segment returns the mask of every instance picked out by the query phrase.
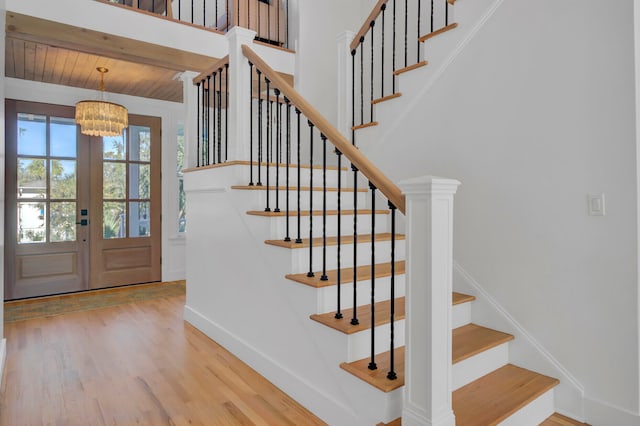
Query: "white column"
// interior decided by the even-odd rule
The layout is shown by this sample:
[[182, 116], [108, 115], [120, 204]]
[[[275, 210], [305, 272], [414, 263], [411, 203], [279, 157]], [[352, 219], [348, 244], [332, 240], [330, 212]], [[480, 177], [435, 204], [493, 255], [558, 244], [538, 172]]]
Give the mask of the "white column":
[[180, 77], [183, 83], [183, 108], [184, 114], [183, 118], [185, 147], [184, 158], [184, 168], [196, 167], [197, 152], [197, 141], [198, 133], [196, 127], [197, 104], [198, 100], [196, 87], [193, 83], [193, 80], [199, 73], [187, 71], [182, 73]]
[[460, 181], [436, 177], [426, 176], [403, 181], [399, 185], [406, 197], [407, 240], [406, 301], [406, 353], [404, 402], [402, 416], [403, 426], [431, 425], [438, 426], [455, 426], [455, 419], [452, 409], [452, 332], [451, 328], [452, 302], [452, 254], [453, 198]]
[[229, 116], [229, 147], [228, 160], [248, 160], [250, 152], [249, 140], [250, 136], [250, 89], [251, 78], [249, 74], [250, 67], [248, 61], [242, 53], [242, 44], [251, 45], [257, 32], [236, 26], [235, 25], [226, 35], [229, 45], [229, 104], [226, 109]]
[[354, 38], [356, 33], [352, 31], [344, 31], [337, 36], [337, 42], [338, 46], [337, 51], [338, 76], [337, 81], [337, 97], [338, 101], [337, 108], [337, 118], [338, 130], [346, 137], [350, 139], [352, 123], [352, 61], [351, 57], [350, 44]]

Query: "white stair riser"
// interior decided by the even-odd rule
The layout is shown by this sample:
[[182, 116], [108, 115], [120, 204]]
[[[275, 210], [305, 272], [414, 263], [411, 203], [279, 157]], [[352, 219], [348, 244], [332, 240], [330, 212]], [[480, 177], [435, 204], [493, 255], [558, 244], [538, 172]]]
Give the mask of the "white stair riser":
[[[291, 250], [291, 273], [300, 273], [309, 271], [309, 247]], [[376, 241], [375, 263], [381, 263], [390, 262], [390, 241]], [[357, 253], [357, 265], [359, 266], [371, 264], [371, 243], [359, 243]], [[353, 266], [353, 244], [341, 244], [341, 267], [349, 267]], [[337, 246], [328, 246], [326, 249], [326, 270], [337, 269]], [[314, 247], [312, 253], [312, 271], [322, 271], [322, 247]], [[403, 240], [396, 242], [395, 261], [404, 260], [405, 252], [405, 245]], [[282, 248], [277, 248], [283, 250], [289, 250]]]
[[[277, 169], [270, 166], [268, 172], [266, 167], [262, 166], [260, 172], [260, 180], [263, 185], [266, 185], [267, 179], [267, 171], [269, 174], [269, 185], [275, 185], [277, 179], [281, 185], [286, 186], [287, 170], [284, 166]], [[303, 186], [309, 186], [311, 175], [313, 174], [313, 178], [314, 186], [323, 186], [323, 174], [322, 169], [313, 169], [312, 173], [310, 168], [300, 168], [300, 180]], [[336, 187], [338, 182], [338, 174], [337, 170], [327, 170], [326, 174], [327, 186], [332, 187]], [[289, 182], [290, 186], [297, 185], [298, 180], [297, 167], [289, 167]], [[346, 171], [342, 171], [340, 178], [342, 187], [351, 186], [353, 180], [352, 176], [348, 175]], [[246, 171], [241, 172], [241, 181], [245, 184], [249, 184], [251, 177], [248, 165]], [[258, 182], [258, 170], [256, 165], [253, 169], [253, 180], [254, 184]]]
[[[317, 289], [318, 303], [317, 314], [336, 311], [337, 301], [337, 285]], [[371, 280], [358, 281], [356, 288], [356, 306], [362, 306], [370, 304], [371, 298]], [[382, 277], [375, 280], [375, 302], [390, 300], [391, 277]], [[341, 284], [341, 309], [353, 308], [353, 283], [349, 282]], [[402, 297], [405, 295], [405, 274], [397, 274], [395, 280], [395, 298]]]
[[555, 412], [555, 408], [554, 389], [551, 389], [513, 414], [503, 421], [498, 424], [501, 426], [535, 426], [540, 424]]
[[[286, 217], [272, 217], [270, 224], [271, 239], [282, 239], [286, 234], [286, 225], [287, 221]], [[358, 215], [357, 220], [357, 226], [358, 234], [371, 234], [371, 215]], [[353, 235], [353, 215], [340, 215], [340, 222], [341, 226], [340, 235]], [[389, 215], [380, 214], [376, 214], [375, 221], [375, 231], [378, 233], [386, 233], [390, 227], [389, 220]], [[326, 236], [334, 236], [338, 235], [338, 215], [328, 215], [326, 218]], [[323, 216], [313, 216], [313, 237], [321, 237], [323, 233]], [[289, 223], [289, 234], [291, 238], [295, 238], [297, 234], [298, 221], [295, 210], [290, 212]], [[300, 232], [302, 238], [309, 238], [309, 230], [310, 218], [303, 216], [300, 221]]]
[[503, 366], [507, 364], [509, 359], [508, 342], [500, 345], [475, 355], [453, 365], [453, 391]]
[[[371, 355], [371, 330], [367, 329], [348, 336], [348, 358], [345, 362], [351, 362], [368, 357]], [[375, 327], [375, 336], [374, 349], [376, 355], [390, 350], [390, 324], [385, 324]], [[400, 347], [405, 345], [405, 320], [394, 321], [394, 347]], [[389, 365], [378, 364], [378, 368], [388, 371]], [[402, 360], [396, 360], [396, 366]], [[350, 321], [350, 318], [345, 318], [344, 321]]]
[[471, 302], [467, 302], [459, 304], [452, 306], [452, 328], [457, 328], [471, 323]]
[[[287, 195], [285, 190], [280, 190], [277, 195], [275, 190], [269, 190], [269, 206], [272, 211], [276, 209], [276, 201], [278, 201], [278, 205], [281, 211], [285, 211], [286, 207], [286, 197]], [[341, 192], [341, 210], [349, 210], [353, 209], [354, 196], [353, 192]], [[338, 192], [327, 191], [327, 210], [337, 210], [337, 202]], [[259, 195], [257, 197], [254, 210], [265, 210], [267, 195], [265, 190], [258, 190]], [[314, 190], [313, 193], [313, 210], [321, 210], [323, 206], [323, 192]], [[308, 211], [311, 205], [310, 200], [310, 191], [301, 191], [300, 196], [300, 208]], [[291, 212], [296, 211], [298, 204], [296, 190], [290, 190], [289, 195], [289, 208]], [[367, 193], [363, 192], [359, 192], [357, 197], [358, 209], [368, 209], [368, 203], [366, 203]]]

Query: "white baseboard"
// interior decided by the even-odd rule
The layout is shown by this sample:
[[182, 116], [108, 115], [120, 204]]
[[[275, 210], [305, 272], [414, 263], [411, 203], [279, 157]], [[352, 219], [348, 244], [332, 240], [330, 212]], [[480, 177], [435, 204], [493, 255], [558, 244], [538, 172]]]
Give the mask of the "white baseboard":
[[604, 402], [598, 400], [585, 397], [585, 405], [586, 421], [593, 426], [608, 426], [612, 425], [621, 426], [635, 426], [640, 425], [640, 413], [634, 413], [619, 407], [615, 407]]
[[358, 425], [358, 417], [350, 408], [322, 392], [309, 383], [303, 380], [288, 369], [260, 351], [247, 342], [236, 336], [185, 304], [184, 313], [184, 319], [206, 335], [232, 353], [289, 395], [299, 403], [329, 424], [334, 425]]

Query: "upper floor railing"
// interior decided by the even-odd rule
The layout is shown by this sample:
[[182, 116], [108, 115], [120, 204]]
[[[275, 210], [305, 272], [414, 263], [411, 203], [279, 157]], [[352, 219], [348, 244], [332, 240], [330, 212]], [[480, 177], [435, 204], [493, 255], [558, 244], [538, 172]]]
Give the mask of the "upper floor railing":
[[246, 28], [256, 32], [256, 40], [281, 47], [289, 47], [289, 0], [107, 0], [110, 2], [157, 14], [222, 32], [226, 32], [235, 26]]

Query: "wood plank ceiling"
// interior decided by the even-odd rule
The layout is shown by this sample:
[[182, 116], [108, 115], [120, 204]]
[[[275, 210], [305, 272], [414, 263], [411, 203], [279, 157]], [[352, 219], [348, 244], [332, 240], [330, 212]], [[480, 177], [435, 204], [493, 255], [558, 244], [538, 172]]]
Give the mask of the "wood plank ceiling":
[[95, 68], [102, 66], [110, 70], [105, 76], [105, 91], [110, 92], [176, 102], [182, 102], [183, 97], [181, 80], [175, 78], [178, 73], [174, 70], [157, 66], [142, 64], [51, 46], [44, 44], [7, 37], [5, 56], [5, 75], [9, 77], [95, 90], [99, 88], [100, 74]]
[[[106, 91], [182, 103], [182, 82], [175, 76], [185, 70], [200, 72], [212, 66], [219, 59], [184, 51], [81, 28], [7, 11], [6, 25], [5, 75], [9, 77], [98, 90], [100, 77], [95, 67], [103, 66], [110, 70], [105, 77]], [[142, 13], [132, 10], [128, 13]]]

